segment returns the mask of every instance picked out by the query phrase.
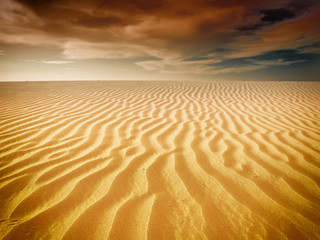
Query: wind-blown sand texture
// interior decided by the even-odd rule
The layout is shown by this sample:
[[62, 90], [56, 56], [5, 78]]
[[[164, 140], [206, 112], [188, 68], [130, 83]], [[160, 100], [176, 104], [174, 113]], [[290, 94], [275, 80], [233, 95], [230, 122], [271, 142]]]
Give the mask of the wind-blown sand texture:
[[0, 83], [0, 134], [1, 138], [0, 193], [0, 239], [240, 239], [320, 239], [320, 82], [218, 82], [46, 82]]

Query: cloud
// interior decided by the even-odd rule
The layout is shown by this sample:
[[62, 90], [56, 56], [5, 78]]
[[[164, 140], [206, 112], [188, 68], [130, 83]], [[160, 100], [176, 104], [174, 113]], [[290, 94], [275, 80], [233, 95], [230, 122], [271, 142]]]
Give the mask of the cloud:
[[299, 48], [298, 49], [300, 53], [309, 53], [320, 54], [320, 41], [313, 44], [304, 46], [302, 46]]
[[71, 59], [124, 59], [140, 57], [148, 55], [144, 52], [143, 48], [138, 45], [122, 43], [90, 43], [82, 41], [69, 41], [64, 44], [63, 49], [63, 54], [66, 58]]
[[225, 68], [216, 69], [212, 70], [212, 74], [218, 74], [235, 73], [239, 73], [248, 72], [261, 69], [265, 67], [266, 66], [260, 65], [253, 65], [249, 66], [246, 66]]
[[[94, 56], [102, 57], [129, 58], [137, 55], [137, 47], [158, 49], [165, 48], [184, 54], [184, 58], [213, 47], [247, 50], [246, 44], [254, 42], [257, 37], [263, 38], [264, 33], [257, 32], [262, 26], [278, 24], [303, 15], [298, 11], [297, 3], [287, 0], [270, 0], [267, 4], [263, 1], [249, 0], [244, 5], [239, 1], [216, 1], [200, 0], [196, 2], [187, 0], [168, 1], [158, 0], [153, 1], [141, 0], [129, 0], [107, 1], [97, 0], [87, 1], [65, 0], [50, 0], [46, 1], [36, 0], [5, 0], [7, 7], [0, 14], [7, 16], [2, 18], [0, 41], [16, 43], [37, 44], [46, 42], [61, 47], [66, 55], [72, 57], [88, 58], [91, 52]], [[308, 9], [315, 4], [307, 0], [301, 9]], [[238, 31], [242, 28], [252, 28], [253, 32], [250, 36], [244, 31]], [[113, 52], [109, 45], [124, 45], [123, 52], [118, 46]], [[77, 51], [72, 45], [78, 45], [84, 48]], [[245, 44], [241, 43], [241, 39], [245, 40]], [[239, 22], [243, 24], [239, 27]]]
[[74, 63], [74, 61], [70, 61], [58, 60], [25, 60], [23, 61], [30, 62], [38, 63], [51, 64], [58, 65], [63, 64], [67, 64]]
[[286, 66], [298, 63], [306, 62], [308, 60], [304, 59], [298, 60], [286, 61], [283, 59], [277, 59], [275, 60], [252, 60], [252, 63], [256, 65], [259, 65], [264, 67], [275, 66]]
[[124, 21], [121, 17], [113, 16], [109, 16], [97, 17], [89, 15], [85, 17], [87, 18], [75, 19], [74, 18], [73, 22], [78, 25], [90, 28], [101, 28], [118, 25], [120, 26], [122, 25], [126, 25], [126, 21]]
[[36, 11], [42, 9], [51, 5], [53, 3], [58, 1], [52, 0], [48, 0], [44, 1], [40, 0], [18, 0], [18, 2], [22, 3]]
[[276, 9], [268, 9], [260, 10], [256, 12], [251, 14], [250, 18], [253, 18], [252, 15], [256, 15], [256, 19], [258, 19], [253, 22], [250, 22], [249, 24], [241, 26], [238, 29], [241, 31], [253, 31], [260, 30], [264, 28], [269, 27], [276, 24], [276, 23], [280, 23], [286, 20], [292, 19], [297, 16], [297, 13], [296, 13], [292, 10], [284, 8], [278, 8]]
[[231, 73], [240, 73], [260, 69], [266, 67], [256, 63], [251, 65], [232, 67], [220, 67], [215, 64], [223, 63], [219, 60], [205, 60], [191, 61], [187, 61], [180, 59], [162, 59], [164, 60], [149, 61], [137, 62], [136, 64], [150, 71], [152, 70], [162, 72], [160, 73], [175, 74], [200, 74], [209, 75]]
[[75, 62], [73, 61], [61, 61], [57, 60], [59, 61], [53, 61], [43, 60], [40, 62], [47, 64], [67, 64]]
[[320, 47], [311, 47], [309, 48], [308, 48], [301, 50], [301, 53], [315, 53], [320, 54]]
[[194, 61], [186, 60], [182, 59], [180, 55], [168, 55], [164, 52], [156, 52], [152, 54], [157, 57], [162, 57], [162, 59], [136, 62], [137, 65], [142, 67], [147, 70], [151, 71], [152, 70], [160, 71], [161, 73], [180, 74], [185, 74], [189, 73], [196, 74], [207, 74], [211, 73], [212, 69], [211, 65], [220, 62], [220, 60], [213, 59], [205, 60], [198, 60]]
[[[237, 58], [255, 56], [267, 52], [284, 49], [295, 49], [299, 47], [319, 41], [320, 35], [320, 30], [318, 26], [317, 27], [317, 22], [320, 22], [320, 8], [315, 8], [313, 12], [306, 16], [296, 21], [288, 21], [276, 26], [277, 27], [262, 30], [254, 34], [240, 35], [236, 37], [237, 43], [232, 43], [230, 48], [237, 46], [238, 47], [235, 51], [228, 54], [227, 58]], [[301, 38], [302, 35], [305, 38]]]
[[[320, 8], [317, 0], [253, 0], [239, 1], [201, 0], [197, 1], [185, 0], [168, 1], [164, 0], [123, 0], [113, 1], [95, 0], [87, 1], [65, 0], [2, 0], [0, 8], [0, 47], [6, 55], [16, 59], [36, 59], [37, 63], [50, 64], [65, 64], [80, 60], [94, 61], [94, 59], [125, 60], [131, 63], [132, 68], [138, 68], [147, 72], [151, 71], [172, 74], [207, 74], [240, 73], [259, 69], [269, 66], [290, 66], [289, 61], [304, 61], [300, 59], [288, 60], [284, 58], [249, 60], [267, 53], [285, 49], [298, 49], [299, 47], [312, 45], [320, 39], [319, 23], [320, 19]], [[298, 50], [302, 53], [319, 51], [317, 46]], [[55, 53], [46, 55], [40, 54], [46, 48], [54, 49]], [[23, 45], [26, 50], [30, 45], [36, 54], [23, 49]], [[40, 59], [63, 59], [60, 61], [48, 61]], [[232, 65], [230, 59], [239, 64]], [[19, 50], [13, 51], [13, 46]], [[5, 49], [1, 46], [5, 43]]]
[[258, 32], [267, 28], [274, 27], [280, 24], [284, 23], [288, 21], [296, 21], [302, 18], [310, 16], [308, 15], [316, 14], [319, 9], [319, 2], [316, 0], [307, 0], [303, 1], [297, 0], [293, 0], [289, 1], [279, 1], [277, 5], [275, 2], [269, 2], [269, 6], [267, 5], [262, 5], [261, 8], [254, 8], [245, 15], [242, 24], [237, 28], [241, 32]]
[[281, 21], [290, 19], [295, 17], [296, 15], [294, 12], [289, 9], [284, 8], [280, 8], [278, 9], [271, 9], [261, 10], [260, 13], [265, 15], [261, 18], [262, 23], [263, 22], [268, 22], [272, 23], [279, 22]]
[[[161, 57], [162, 55], [163, 59], [136, 62], [136, 64], [149, 71], [157, 71], [162, 73], [179, 74], [203, 74], [207, 75], [233, 73], [240, 73], [275, 67], [288, 67], [295, 64], [307, 63], [313, 59], [309, 54], [304, 54], [297, 50], [280, 50], [276, 51], [272, 51], [251, 57], [232, 59], [210, 59], [206, 58], [210, 53], [202, 57], [196, 57], [188, 59], [183, 59], [182, 56], [172, 56], [164, 54], [156, 54]], [[225, 53], [225, 50], [221, 51]]]

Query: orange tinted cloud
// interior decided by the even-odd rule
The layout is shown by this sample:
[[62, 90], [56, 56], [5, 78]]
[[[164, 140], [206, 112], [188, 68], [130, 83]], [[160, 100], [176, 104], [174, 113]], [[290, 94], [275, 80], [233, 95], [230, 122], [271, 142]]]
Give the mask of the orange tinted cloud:
[[[286, 49], [294, 49], [320, 41], [319, 30], [320, 15], [319, 4], [317, 0], [203, 0], [194, 1], [188, 0], [121, 0], [115, 1], [93, 0], [89, 1], [67, 0], [3, 0], [0, 9], [0, 43], [32, 45], [52, 45], [59, 48], [61, 59], [56, 61], [63, 61], [93, 59], [132, 59], [132, 64], [143, 69], [165, 71], [169, 67], [171, 72], [181, 73], [193, 71], [200, 74], [211, 74], [227, 72], [243, 72], [261, 68], [261, 64], [257, 65], [239, 67], [238, 71], [233, 67], [224, 70], [215, 68], [214, 64], [228, 59], [241, 58], [256, 56], [265, 52]], [[199, 56], [206, 59], [185, 60]], [[2, 53], [6, 53], [6, 49], [0, 49]], [[149, 57], [154, 59], [140, 59]]]

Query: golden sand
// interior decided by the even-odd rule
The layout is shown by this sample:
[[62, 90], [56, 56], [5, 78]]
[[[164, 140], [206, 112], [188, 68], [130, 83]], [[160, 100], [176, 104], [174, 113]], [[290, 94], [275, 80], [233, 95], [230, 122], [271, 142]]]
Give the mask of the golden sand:
[[139, 239], [320, 239], [320, 83], [274, 82], [218, 82], [46, 82], [0, 83], [0, 239]]

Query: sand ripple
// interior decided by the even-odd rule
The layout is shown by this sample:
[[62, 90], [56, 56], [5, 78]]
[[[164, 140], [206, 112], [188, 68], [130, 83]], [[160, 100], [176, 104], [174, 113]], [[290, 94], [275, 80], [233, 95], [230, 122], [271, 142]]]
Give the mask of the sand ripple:
[[0, 239], [320, 239], [320, 83], [274, 82], [218, 82], [86, 82], [0, 83]]

